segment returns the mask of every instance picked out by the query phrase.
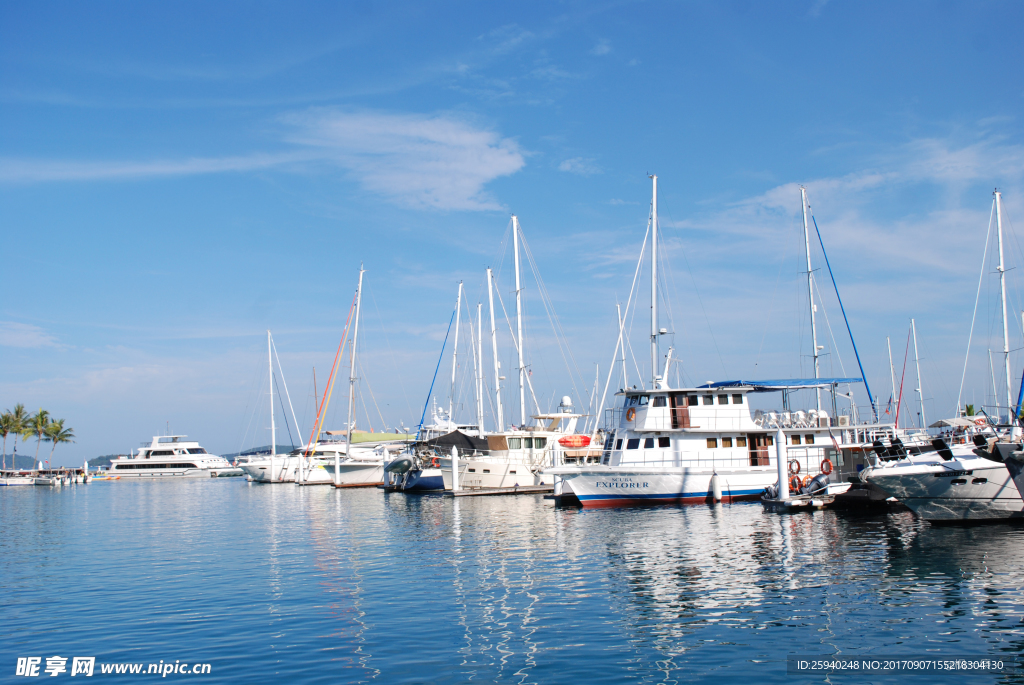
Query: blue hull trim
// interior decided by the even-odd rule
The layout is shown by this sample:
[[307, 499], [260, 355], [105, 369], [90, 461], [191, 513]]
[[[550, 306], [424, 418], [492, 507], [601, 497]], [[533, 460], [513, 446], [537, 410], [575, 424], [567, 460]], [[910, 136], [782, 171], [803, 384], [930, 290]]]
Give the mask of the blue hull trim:
[[[632, 493], [628, 495], [622, 494], [594, 495], [576, 495], [584, 506], [613, 506], [625, 504], [652, 503], [691, 503], [695, 504], [709, 501], [711, 495], [707, 492], [697, 492], [693, 493], [666, 493], [648, 494]], [[758, 499], [764, 493], [764, 488], [734, 490], [723, 492], [723, 502], [737, 501]]]

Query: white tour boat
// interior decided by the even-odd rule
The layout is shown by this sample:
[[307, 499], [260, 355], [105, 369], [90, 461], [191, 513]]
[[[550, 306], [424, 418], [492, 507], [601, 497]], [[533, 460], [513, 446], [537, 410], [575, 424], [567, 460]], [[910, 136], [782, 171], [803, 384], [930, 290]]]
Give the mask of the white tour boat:
[[218, 477], [241, 476], [243, 470], [232, 466], [225, 458], [207, 452], [198, 442], [185, 440], [185, 435], [154, 436], [151, 443], [140, 448], [137, 455], [119, 457], [111, 462], [107, 472], [109, 477], [134, 478]]

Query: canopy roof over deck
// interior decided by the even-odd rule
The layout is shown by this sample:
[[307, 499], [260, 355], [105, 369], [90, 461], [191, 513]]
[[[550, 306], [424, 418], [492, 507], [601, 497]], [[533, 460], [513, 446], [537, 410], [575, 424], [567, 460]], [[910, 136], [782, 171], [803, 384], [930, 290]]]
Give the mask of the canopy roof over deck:
[[842, 384], [863, 383], [863, 378], [819, 378], [817, 379], [792, 379], [751, 381], [753, 380], [735, 380], [715, 382], [702, 385], [697, 387], [709, 389], [740, 387], [750, 387], [752, 392], [771, 392], [835, 386]]

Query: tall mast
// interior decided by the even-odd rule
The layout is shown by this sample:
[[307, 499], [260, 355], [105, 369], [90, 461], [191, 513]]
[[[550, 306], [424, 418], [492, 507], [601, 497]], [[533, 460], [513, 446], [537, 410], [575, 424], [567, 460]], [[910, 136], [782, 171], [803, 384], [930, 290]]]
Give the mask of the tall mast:
[[[619, 345], [622, 355], [621, 359], [623, 384], [622, 388], [624, 389], [628, 388], [628, 384], [627, 369], [625, 355], [624, 343], [620, 334]], [[621, 311], [621, 306], [617, 303], [616, 305], [618, 322], [620, 331], [623, 329], [624, 323]]]
[[493, 296], [493, 272], [489, 267], [487, 270], [490, 322], [491, 337], [492, 345], [496, 403], [496, 432], [504, 431], [503, 414], [501, 399], [500, 371], [496, 338], [496, 332], [494, 315]]
[[923, 389], [920, 370], [918, 350], [916, 334], [916, 323], [912, 317], [912, 330], [915, 352], [915, 363], [917, 375], [917, 391], [919, 398], [921, 428], [925, 428], [927, 425], [923, 400]]
[[[346, 432], [346, 457], [351, 457], [351, 450], [352, 434], [354, 427], [354, 403], [356, 375], [357, 342], [361, 304], [362, 285], [364, 270], [361, 263], [357, 288], [356, 307], [352, 344], [350, 354], [350, 384], [347, 427]], [[335, 485], [340, 485], [340, 457], [336, 450], [335, 455]]]
[[513, 215], [514, 258], [515, 270], [516, 302], [517, 328], [517, 347], [519, 367], [520, 428], [526, 424], [525, 403], [525, 373], [523, 353], [522, 314], [519, 239], [519, 225], [517, 217]]
[[463, 285], [461, 280], [458, 287], [455, 331], [453, 353], [451, 385], [450, 398], [448, 416], [449, 421], [454, 423], [453, 406], [455, 392], [459, 331], [461, 320], [461, 301]]
[[[276, 454], [276, 433], [274, 411], [273, 382], [273, 372], [271, 334], [268, 329], [268, 362], [270, 393], [271, 447], [271, 458]], [[273, 478], [273, 472], [270, 477]]]
[[658, 234], [657, 175], [650, 175], [653, 187], [652, 194], [652, 266], [651, 275], [652, 279], [651, 286], [651, 347], [652, 369], [652, 389], [657, 389], [659, 377], [658, 348], [658, 315], [657, 308], [658, 300], [657, 277], [658, 255]]
[[[997, 228], [999, 255], [999, 266], [1002, 316], [1003, 336], [1003, 348], [1006, 383], [1006, 395], [1008, 412], [1012, 412], [1011, 388], [1011, 377], [1009, 355], [1008, 328], [1006, 297], [1003, 238], [1001, 208], [1001, 192], [995, 190], [997, 221]], [[1013, 417], [1008, 415], [1008, 423], [1013, 424]]]
[[483, 362], [482, 353], [482, 303], [478, 302], [477, 351], [476, 360], [477, 358], [477, 414], [478, 436], [482, 437], [484, 433], [484, 413], [483, 404], [484, 382]]
[[[816, 307], [814, 302], [813, 279], [810, 251], [808, 221], [806, 188], [801, 186], [802, 211], [807, 271], [807, 279], [809, 298], [810, 320], [812, 337], [814, 377], [817, 381], [819, 377], [819, 349], [817, 341], [815, 322]], [[815, 388], [816, 407], [820, 412], [821, 404], [820, 388]]]
[[894, 368], [892, 358], [890, 340], [887, 335], [887, 347], [890, 365], [891, 391], [891, 398], [896, 400], [896, 392], [894, 374]]

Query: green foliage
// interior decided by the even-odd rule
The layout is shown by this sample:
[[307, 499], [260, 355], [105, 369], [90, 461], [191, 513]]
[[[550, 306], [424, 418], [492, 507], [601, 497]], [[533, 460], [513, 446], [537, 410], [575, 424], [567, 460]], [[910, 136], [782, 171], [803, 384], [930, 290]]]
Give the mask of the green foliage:
[[53, 453], [57, 444], [66, 443], [73, 443], [74, 434], [73, 429], [64, 427], [65, 419], [50, 421], [46, 429], [46, 440], [52, 443], [50, 459], [52, 460]]
[[975, 409], [973, 404], [968, 404], [965, 406], [965, 410], [966, 416], [971, 417], [975, 415]]

